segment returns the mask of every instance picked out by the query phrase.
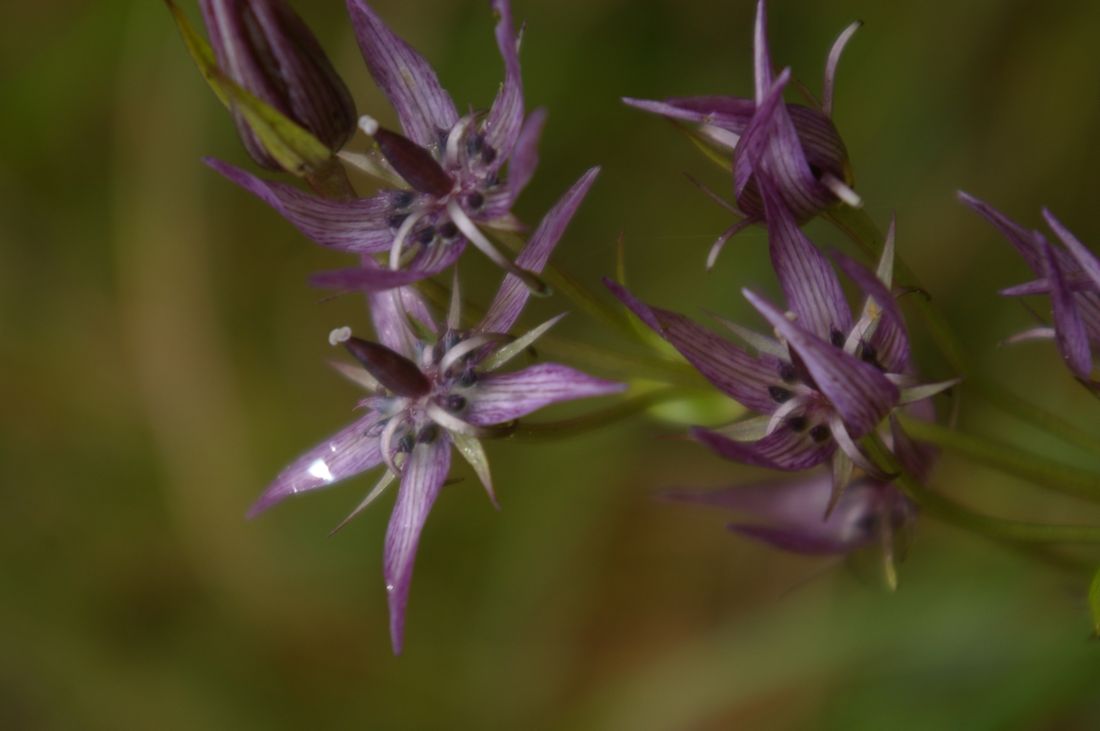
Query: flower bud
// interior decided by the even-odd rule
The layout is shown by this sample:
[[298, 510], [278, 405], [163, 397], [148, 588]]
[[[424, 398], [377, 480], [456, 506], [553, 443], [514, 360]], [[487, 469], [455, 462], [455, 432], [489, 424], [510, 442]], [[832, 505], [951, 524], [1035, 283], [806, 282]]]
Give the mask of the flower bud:
[[385, 346], [355, 337], [350, 337], [343, 341], [344, 346], [383, 387], [397, 395], [414, 398], [426, 395], [431, 389], [431, 382], [412, 361]]
[[[350, 93], [311, 31], [296, 13], [282, 0], [200, 0], [201, 9], [218, 63], [224, 73], [241, 86], [303, 127], [330, 149], [339, 150], [355, 130], [356, 112]], [[241, 115], [236, 115], [236, 122], [241, 139], [250, 155], [261, 166], [276, 170], [281, 168], [268, 152]]]

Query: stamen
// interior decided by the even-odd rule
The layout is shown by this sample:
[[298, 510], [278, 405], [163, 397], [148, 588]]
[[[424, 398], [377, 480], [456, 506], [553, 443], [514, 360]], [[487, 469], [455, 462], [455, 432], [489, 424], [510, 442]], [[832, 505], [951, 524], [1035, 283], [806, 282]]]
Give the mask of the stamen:
[[352, 336], [352, 331], [350, 327], [344, 326], [332, 330], [328, 337], [329, 344], [333, 346], [337, 346], [349, 340]]
[[780, 386], [773, 385], [768, 388], [769, 394], [773, 400], [780, 404], [787, 402], [792, 397], [792, 392], [789, 390]]
[[458, 166], [460, 162], [459, 157], [459, 145], [466, 132], [470, 125], [474, 121], [475, 115], [467, 115], [457, 122], [448, 134], [445, 146], [445, 157], [446, 163], [450, 166]]
[[391, 419], [386, 425], [380, 438], [380, 448], [381, 456], [389, 471], [398, 476], [401, 476], [401, 469], [397, 464], [395, 459], [396, 451], [393, 446], [393, 440], [397, 431], [405, 422], [405, 418], [399, 415]]
[[468, 338], [447, 351], [440, 362], [439, 369], [441, 373], [446, 373], [464, 357], [486, 345], [507, 340], [510, 336], [499, 334], [480, 334]]
[[453, 198], [447, 204], [447, 210], [451, 219], [470, 242], [496, 264], [522, 281], [534, 295], [547, 296], [550, 292], [549, 287], [534, 273], [517, 266], [500, 252], [477, 227]]
[[860, 196], [850, 187], [838, 178], [829, 172], [825, 172], [820, 178], [820, 182], [834, 194], [840, 200], [851, 207], [856, 208], [861, 208], [863, 204]]
[[401, 257], [406, 239], [410, 231], [425, 214], [424, 212], [418, 212], [407, 216], [402, 223], [396, 234], [390, 250], [389, 261], [390, 268], [393, 270], [399, 269], [401, 264]]
[[784, 404], [772, 414], [768, 424], [767, 433], [769, 435], [777, 429], [786, 419], [803, 406], [803, 399], [793, 399]]
[[515, 427], [515, 422], [504, 424], [488, 426], [477, 426], [469, 423], [452, 414], [433, 402], [428, 402], [426, 409], [428, 416], [438, 425], [449, 431], [480, 438], [505, 436], [513, 431]]

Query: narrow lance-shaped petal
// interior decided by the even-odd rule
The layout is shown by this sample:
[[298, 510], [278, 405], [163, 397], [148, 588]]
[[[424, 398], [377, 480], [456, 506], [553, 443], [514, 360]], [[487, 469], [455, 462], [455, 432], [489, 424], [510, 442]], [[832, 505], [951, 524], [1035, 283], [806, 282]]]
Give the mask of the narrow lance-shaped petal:
[[[515, 261], [516, 266], [537, 274], [542, 272], [554, 250], [599, 173], [601, 168], [596, 167], [590, 169], [575, 183], [546, 215]], [[478, 329], [484, 332], [506, 332], [511, 329], [530, 296], [530, 289], [516, 275], [508, 274], [503, 282]]]
[[385, 539], [383, 570], [389, 602], [391, 640], [395, 654], [400, 654], [403, 644], [406, 610], [417, 548], [426, 519], [445, 481], [450, 468], [451, 450], [449, 438], [438, 435], [433, 441], [415, 445], [405, 467], [393, 512], [390, 519]]
[[485, 122], [485, 142], [494, 152], [494, 162], [497, 166], [510, 155], [523, 122], [524, 106], [522, 80], [520, 68], [518, 40], [514, 29], [510, 5], [507, 0], [493, 0], [492, 7], [498, 18], [495, 30], [495, 35], [505, 68], [505, 76], [499, 92], [491, 107]]
[[512, 421], [553, 403], [589, 397], [614, 394], [625, 390], [625, 385], [596, 378], [562, 365], [545, 362], [514, 373], [494, 374], [482, 377], [470, 399], [463, 418], [473, 425], [494, 425]]
[[791, 308], [798, 317], [799, 323], [822, 338], [832, 340], [839, 334], [846, 333], [851, 325], [851, 314], [844, 293], [833, 269], [826, 258], [801, 230], [783, 203], [769, 178], [761, 173], [756, 180], [766, 209], [769, 237], [769, 249], [774, 268]]
[[382, 462], [376, 426], [380, 418], [376, 412], [370, 412], [328, 439], [305, 453], [283, 470], [261, 495], [248, 512], [248, 518], [255, 517], [289, 496], [326, 487], [375, 467]]
[[440, 84], [437, 75], [425, 59], [389, 29], [364, 0], [348, 0], [348, 9], [363, 57], [373, 78], [393, 105], [405, 134], [415, 142], [425, 147], [437, 144], [439, 132], [451, 129], [459, 119], [453, 101]]
[[1071, 371], [1080, 378], [1087, 379], [1091, 376], [1092, 362], [1087, 333], [1074, 301], [1074, 296], [1065, 283], [1063, 273], [1052, 248], [1045, 239], [1040, 238], [1046, 275], [1051, 287], [1051, 300], [1058, 346]]

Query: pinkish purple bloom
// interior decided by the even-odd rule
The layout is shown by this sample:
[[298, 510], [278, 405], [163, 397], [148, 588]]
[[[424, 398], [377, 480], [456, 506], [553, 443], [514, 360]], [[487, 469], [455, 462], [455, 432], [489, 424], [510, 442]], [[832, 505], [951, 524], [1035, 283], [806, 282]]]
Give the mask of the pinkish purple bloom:
[[853, 23], [840, 34], [829, 53], [825, 69], [822, 102], [814, 106], [784, 103], [783, 93], [791, 78], [790, 68], [774, 74], [767, 37], [765, 0], [759, 0], [754, 35], [755, 98], [719, 96], [686, 97], [655, 101], [625, 98], [627, 104], [671, 118], [699, 124], [701, 133], [717, 146], [732, 151], [735, 201], [744, 218], [730, 226], [716, 241], [708, 257], [708, 267], [712, 266], [725, 243], [735, 234], [749, 225], [766, 219], [757, 179], [764, 174], [771, 179], [779, 198], [799, 222], [804, 222], [839, 201], [856, 206], [861, 205], [860, 198], [852, 189], [852, 176], [846, 148], [831, 119], [836, 71], [842, 52], [861, 23]]
[[839, 497], [857, 465], [872, 476], [884, 477], [862, 453], [855, 441], [875, 430], [896, 407], [919, 401], [954, 385], [955, 381], [926, 385], [915, 385], [904, 322], [890, 289], [894, 248], [892, 227], [876, 274], [838, 253], [838, 263], [867, 295], [860, 317], [854, 321], [832, 267], [804, 235], [783, 206], [768, 210], [773, 261], [791, 307], [790, 316], [748, 289], [743, 293], [774, 329], [777, 339], [763, 336], [728, 321], [723, 323], [756, 351], [754, 355], [681, 315], [642, 303], [618, 284], [607, 282], [612, 291], [646, 324], [676, 348], [709, 382], [758, 415], [719, 429], [694, 428], [693, 436], [723, 456], [746, 464], [788, 471], [803, 470], [829, 460], [833, 468], [834, 498]]
[[733, 511], [744, 518], [728, 525], [730, 530], [786, 551], [815, 555], [846, 554], [878, 541], [889, 541], [916, 518], [916, 506], [891, 484], [864, 477], [853, 481], [825, 519], [832, 493], [832, 480], [826, 472], [816, 472], [802, 477], [736, 486], [710, 491], [670, 491], [662, 496], [673, 501], [707, 505]]
[[[395, 653], [401, 650], [406, 606], [417, 547], [426, 518], [449, 473], [452, 446], [469, 462], [495, 504], [489, 465], [480, 439], [507, 434], [522, 416], [557, 402], [617, 393], [624, 387], [552, 362], [502, 374], [498, 369], [523, 352], [559, 319], [559, 315], [516, 340], [508, 336], [530, 293], [516, 276], [508, 274], [481, 323], [469, 331], [460, 328], [457, 283], [446, 324], [437, 323], [413, 289], [401, 288], [372, 294], [372, 313], [380, 343], [354, 338], [346, 327], [332, 332], [330, 342], [343, 345], [359, 364], [336, 367], [369, 392], [360, 405], [364, 412], [355, 422], [309, 451], [280, 473], [248, 513], [252, 517], [295, 494], [324, 488], [378, 466], [386, 466], [381, 479], [346, 520], [360, 513], [396, 478], [401, 482], [385, 540], [384, 572], [390, 608], [391, 636]], [[598, 171], [592, 169], [570, 190], [544, 220], [517, 261], [529, 270], [540, 272]], [[419, 338], [409, 319], [434, 336]]]
[[[356, 111], [350, 93], [315, 37], [298, 15], [282, 0], [201, 0], [200, 6], [218, 64], [228, 77], [306, 129], [331, 150], [339, 150], [355, 131]], [[241, 139], [250, 155], [260, 166], [275, 170], [281, 169], [240, 114], [234, 114]]]
[[960, 191], [959, 198], [993, 224], [1015, 248], [1039, 279], [1003, 290], [1004, 296], [1023, 296], [1045, 294], [1050, 296], [1054, 325], [1030, 329], [1012, 338], [1013, 342], [1035, 339], [1055, 339], [1070, 371], [1085, 385], [1093, 389], [1100, 388], [1100, 381], [1093, 379], [1093, 349], [1100, 347], [1100, 259], [1080, 242], [1050, 211], [1043, 209], [1043, 217], [1065, 248], [1053, 246], [1039, 231], [1026, 229], [984, 202]]
[[518, 230], [520, 226], [509, 211], [537, 167], [537, 144], [546, 115], [540, 109], [525, 118], [517, 38], [508, 0], [493, 0], [492, 6], [498, 17], [495, 34], [505, 67], [505, 79], [489, 112], [461, 115], [428, 62], [391, 31], [364, 0], [348, 0], [348, 8], [361, 51], [373, 78], [392, 103], [403, 131], [387, 130], [371, 117], [361, 117], [360, 128], [374, 140], [377, 154], [370, 156], [343, 154], [344, 159], [363, 168], [388, 186], [370, 197], [348, 201], [323, 200], [287, 185], [262, 180], [222, 162], [210, 161], [211, 166], [273, 207], [306, 235], [321, 245], [362, 255], [384, 256], [384, 265], [321, 273], [315, 283], [332, 288], [379, 290], [403, 286], [443, 271], [458, 259], [468, 242], [537, 291], [543, 287], [538, 278], [511, 263], [480, 229]]

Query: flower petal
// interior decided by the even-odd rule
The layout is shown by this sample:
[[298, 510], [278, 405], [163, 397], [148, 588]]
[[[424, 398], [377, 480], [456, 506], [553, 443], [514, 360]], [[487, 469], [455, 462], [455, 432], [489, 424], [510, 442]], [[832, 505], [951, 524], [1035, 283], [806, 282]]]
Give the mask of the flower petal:
[[775, 410], [777, 403], [769, 394], [769, 387], [781, 381], [779, 371], [780, 359], [765, 355], [754, 357], [732, 343], [680, 314], [646, 305], [619, 284], [605, 279], [605, 285], [633, 312], [654, 331], [671, 344], [710, 382], [734, 400], [755, 411], [769, 413]]
[[394, 199], [401, 191], [383, 191], [369, 198], [341, 201], [319, 198], [285, 184], [263, 180], [243, 170], [217, 159], [205, 158], [205, 163], [231, 181], [258, 197], [272, 207], [305, 235], [320, 245], [345, 251], [375, 253], [388, 250], [395, 236], [388, 222]]
[[449, 437], [439, 436], [433, 442], [415, 446], [405, 466], [400, 487], [385, 538], [383, 570], [389, 602], [391, 639], [394, 653], [400, 655], [402, 648], [406, 609], [413, 568], [420, 536], [427, 517], [450, 469], [451, 449]]
[[460, 258], [466, 242], [457, 240], [447, 244], [442, 251], [426, 251], [416, 257], [406, 269], [386, 269], [378, 267], [367, 267], [349, 268], [319, 272], [309, 279], [314, 286], [328, 289], [379, 291], [406, 286], [435, 275], [453, 265]]
[[767, 94], [773, 82], [773, 73], [767, 34], [766, 0], [758, 0], [754, 26], [753, 52], [754, 56], [754, 75], [756, 102], [759, 104]]
[[796, 471], [810, 468], [827, 460], [836, 449], [835, 443], [830, 440], [815, 441], [805, 432], [797, 432], [786, 425], [781, 425], [762, 439], [752, 442], [734, 441], [716, 432], [696, 426], [691, 431], [692, 436], [723, 457], [743, 464], [785, 471]]
[[1080, 378], [1087, 379], [1091, 376], [1092, 360], [1086, 330], [1076, 306], [1074, 296], [1065, 282], [1062, 269], [1052, 248], [1045, 238], [1040, 237], [1046, 277], [1051, 286], [1051, 300], [1057, 341], [1059, 348], [1071, 371]]
[[668, 118], [704, 124], [714, 125], [738, 135], [742, 134], [749, 124], [756, 106], [753, 100], [739, 97], [716, 96], [706, 96], [671, 98], [663, 100], [648, 100], [625, 97], [621, 100], [627, 105]]
[[[515, 261], [516, 266], [536, 274], [541, 273], [562, 236], [599, 173], [601, 168], [596, 167], [589, 170], [571, 187], [545, 216], [539, 226]], [[530, 296], [530, 288], [514, 274], [508, 274], [504, 279], [482, 322], [477, 329], [483, 332], [507, 332], [514, 324]]]
[[1044, 208], [1043, 215], [1048, 224], [1067, 248], [1081, 270], [1091, 282], [1095, 290], [1100, 290], [1100, 258], [1090, 251], [1048, 210]]
[[846, 334], [851, 327], [851, 313], [845, 296], [835, 272], [826, 258], [800, 229], [767, 175], [759, 173], [756, 177], [765, 208], [769, 235], [769, 250], [773, 265], [790, 307], [805, 328], [826, 340], [833, 338], [835, 333]]
[[440, 132], [449, 130], [459, 120], [453, 101], [440, 84], [437, 75], [425, 59], [389, 29], [364, 0], [348, 0], [348, 9], [362, 55], [375, 82], [386, 95], [393, 106], [407, 137], [427, 148], [438, 143]]
[[524, 110], [523, 87], [520, 67], [518, 41], [514, 28], [509, 0], [493, 0], [492, 7], [498, 18], [495, 30], [495, 36], [505, 67], [504, 80], [487, 116], [484, 127], [486, 143], [498, 153], [495, 162], [495, 167], [500, 167], [511, 154], [523, 122]]
[[827, 59], [823, 83], [822, 104], [822, 111], [827, 115], [831, 116], [833, 108], [836, 72], [841, 57], [848, 43], [862, 25], [862, 21], [857, 21], [852, 23], [840, 33], [830, 50]]
[[858, 439], [877, 425], [899, 401], [899, 389], [876, 368], [855, 358], [787, 319], [779, 310], [746, 288], [743, 292], [746, 297], [800, 356], [820, 391], [828, 398], [847, 426], [853, 438]]
[[248, 511], [247, 518], [253, 518], [291, 495], [327, 487], [378, 465], [381, 461], [378, 433], [373, 433], [381, 418], [379, 414], [372, 411], [320, 444], [309, 450], [284, 469], [266, 489]]
[[506, 198], [508, 209], [531, 180], [538, 165], [538, 145], [547, 116], [546, 109], [539, 108], [530, 114], [520, 130], [508, 163], [507, 186], [508, 194]]
[[1004, 215], [988, 204], [962, 191], [957, 191], [957, 197], [985, 218], [1006, 237], [1033, 271], [1038, 275], [1042, 276], [1043, 270], [1043, 256], [1034, 231], [1027, 230]]
[[469, 393], [467, 407], [459, 416], [464, 420], [479, 427], [505, 423], [526, 415], [545, 406], [562, 401], [613, 394], [625, 390], [625, 385], [596, 378], [559, 364], [545, 362], [514, 373], [484, 375]]

